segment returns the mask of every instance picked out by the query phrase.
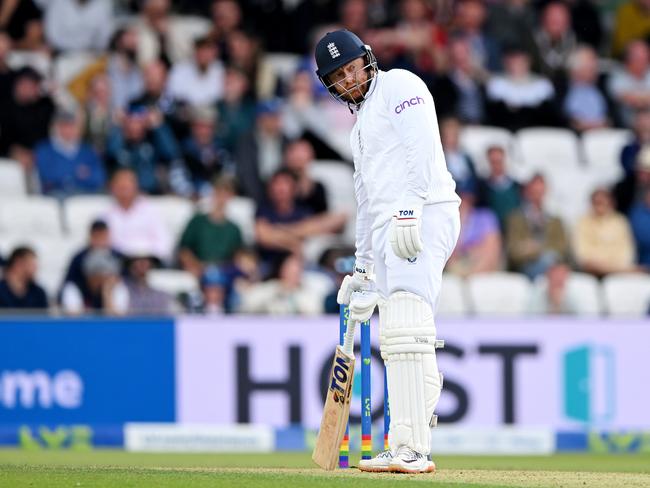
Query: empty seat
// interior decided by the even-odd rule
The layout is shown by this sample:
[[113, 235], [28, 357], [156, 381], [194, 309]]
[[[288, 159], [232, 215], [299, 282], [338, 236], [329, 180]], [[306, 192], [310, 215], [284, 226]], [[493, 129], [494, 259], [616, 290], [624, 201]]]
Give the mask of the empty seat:
[[624, 129], [618, 129], [605, 128], [601, 129], [594, 129], [584, 132], [581, 139], [583, 153], [589, 169], [598, 183], [604, 185], [608, 186], [613, 184], [621, 178], [623, 174], [620, 158], [621, 152], [623, 148], [631, 139], [632, 135], [631, 131]]
[[191, 293], [199, 290], [199, 284], [197, 278], [192, 274], [186, 271], [167, 269], [154, 269], [149, 272], [147, 276], [147, 283], [154, 289], [165, 292], [175, 297], [183, 293]]
[[356, 208], [353, 177], [354, 172], [351, 166], [341, 161], [319, 160], [312, 163], [310, 170], [311, 176], [316, 180], [322, 183], [325, 188], [330, 209], [337, 210], [345, 210], [349, 212], [354, 212]]
[[520, 130], [517, 134], [517, 140], [523, 163], [534, 172], [541, 172], [547, 175], [552, 172], [556, 173], [568, 168], [578, 168], [580, 164], [579, 148], [577, 136], [568, 129], [550, 128], [541, 127]]
[[[467, 152], [475, 163], [477, 172], [481, 176], [486, 178], [489, 174], [489, 167], [486, 155], [486, 152], [489, 147], [495, 145], [502, 146], [506, 151], [507, 159], [511, 164], [515, 157], [513, 145], [513, 136], [511, 132], [504, 128], [488, 126], [467, 126], [462, 129], [460, 137], [460, 144], [463, 150]], [[515, 168], [509, 167], [508, 169], [516, 173]]]
[[467, 301], [465, 291], [465, 284], [463, 280], [457, 276], [447, 273], [443, 275], [442, 284], [437, 312], [437, 315], [443, 317], [461, 317], [467, 315], [468, 309]]
[[619, 316], [645, 316], [650, 306], [650, 275], [640, 274], [614, 274], [606, 277], [603, 281], [603, 289], [605, 300], [606, 308], [610, 315]]
[[58, 201], [52, 197], [33, 196], [23, 199], [0, 199], [0, 233], [28, 236], [35, 234], [43, 236], [58, 237], [62, 235], [62, 230], [59, 205]]
[[227, 218], [237, 225], [241, 231], [244, 242], [248, 245], [253, 245], [255, 237], [255, 232], [254, 228], [256, 204], [252, 199], [245, 197], [233, 197], [228, 203], [226, 209], [226, 214]]
[[[589, 316], [596, 316], [602, 314], [602, 297], [600, 283], [594, 276], [584, 273], [572, 272], [568, 278], [567, 291], [569, 295], [578, 315]], [[535, 286], [539, 293], [546, 293], [547, 287], [547, 280], [545, 276], [542, 276], [536, 280]]]
[[0, 197], [23, 197], [27, 195], [25, 174], [20, 163], [12, 160], [0, 158]]
[[528, 312], [531, 292], [531, 284], [525, 276], [517, 273], [496, 272], [475, 275], [467, 278], [467, 287], [470, 300], [473, 310], [477, 315], [492, 316], [523, 316]]
[[63, 209], [65, 226], [69, 233], [76, 236], [87, 235], [91, 223], [96, 219], [101, 217], [107, 212], [111, 205], [112, 199], [106, 195], [82, 195], [66, 198]]
[[194, 205], [187, 199], [174, 196], [162, 196], [160, 197], [149, 197], [148, 200], [156, 209], [168, 228], [175, 242], [176, 242], [194, 213]]

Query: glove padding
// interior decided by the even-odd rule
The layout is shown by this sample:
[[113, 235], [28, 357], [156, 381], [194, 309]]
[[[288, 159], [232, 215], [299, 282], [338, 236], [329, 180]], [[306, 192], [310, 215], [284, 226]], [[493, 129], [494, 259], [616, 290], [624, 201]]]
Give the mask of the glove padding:
[[373, 274], [373, 269], [372, 265], [359, 265], [355, 263], [354, 271], [353, 275], [349, 275], [345, 276], [337, 295], [337, 300], [338, 304], [349, 305], [352, 293], [356, 291], [375, 291], [375, 284]]
[[389, 239], [394, 253], [397, 256], [404, 259], [413, 258], [423, 249], [423, 244], [420, 233], [422, 206], [421, 204], [404, 207], [396, 212], [398, 213], [392, 217]]
[[349, 320], [361, 323], [370, 319], [379, 300], [379, 294], [375, 291], [356, 291], [352, 293], [349, 305]]

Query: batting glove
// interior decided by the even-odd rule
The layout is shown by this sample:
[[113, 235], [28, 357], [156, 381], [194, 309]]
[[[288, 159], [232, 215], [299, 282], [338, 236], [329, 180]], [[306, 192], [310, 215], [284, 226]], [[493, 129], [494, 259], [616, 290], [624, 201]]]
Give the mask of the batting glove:
[[346, 275], [337, 294], [337, 302], [340, 304], [349, 305], [352, 293], [356, 291], [374, 291], [376, 287], [375, 285], [373, 271], [374, 270], [373, 265], [367, 264], [355, 263], [353, 275]]
[[350, 313], [349, 316], [349, 320], [361, 323], [370, 319], [379, 300], [379, 294], [375, 291], [357, 291], [352, 293], [349, 308]]
[[422, 204], [403, 206], [392, 218], [389, 240], [396, 256], [405, 259], [414, 258], [423, 248], [420, 229], [421, 225]]

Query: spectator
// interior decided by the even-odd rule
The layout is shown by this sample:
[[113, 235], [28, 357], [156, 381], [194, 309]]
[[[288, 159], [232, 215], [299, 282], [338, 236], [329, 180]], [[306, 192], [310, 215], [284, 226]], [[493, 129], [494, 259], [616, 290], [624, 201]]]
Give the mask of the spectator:
[[43, 36], [42, 13], [39, 7], [40, 2], [32, 0], [5, 0], [0, 3], [0, 29], [6, 29], [12, 40], [16, 49], [27, 51], [46, 50], [47, 46], [45, 45]]
[[121, 110], [126, 108], [129, 101], [141, 95], [143, 88], [143, 80], [141, 71], [136, 61], [138, 38], [136, 31], [131, 28], [121, 28], [114, 33], [111, 39], [108, 53], [86, 67], [68, 83], [68, 90], [80, 104], [85, 104], [88, 98], [91, 81], [100, 74], [106, 74], [110, 80], [111, 108]]
[[627, 144], [622, 150], [621, 155], [621, 165], [625, 177], [633, 175], [636, 168], [638, 154], [643, 146], [650, 145], [650, 109], [638, 111], [635, 115], [633, 127], [634, 131], [634, 139]]
[[136, 175], [131, 169], [120, 169], [114, 173], [110, 182], [110, 190], [115, 201], [105, 216], [105, 220], [110, 230], [111, 246], [121, 254], [128, 255], [144, 252], [157, 258], [162, 261], [168, 260], [171, 253], [171, 237], [160, 216], [153, 206], [149, 203], [145, 197], [139, 195], [138, 184]]
[[563, 111], [571, 127], [578, 132], [598, 128], [602, 128], [611, 125], [611, 120], [607, 95], [598, 84], [598, 61], [596, 52], [590, 47], [580, 46], [571, 54], [569, 61], [570, 79], [568, 89], [563, 100]]
[[613, 197], [608, 190], [601, 188], [594, 191], [591, 196], [591, 210], [589, 214], [582, 217], [577, 224], [574, 234], [574, 253], [577, 263], [583, 271], [601, 277], [611, 273], [631, 271], [633, 267], [635, 256], [634, 239], [628, 222], [625, 217], [614, 210]]
[[471, 47], [472, 57], [477, 65], [488, 71], [494, 72], [501, 70], [501, 59], [500, 48], [495, 40], [489, 35], [485, 29], [486, 19], [486, 7], [481, 0], [462, 0], [457, 3], [452, 32], [453, 36], [466, 38]]
[[84, 130], [85, 138], [96, 151], [102, 156], [105, 152], [106, 136], [110, 129], [112, 121], [113, 112], [111, 104], [111, 87], [109, 77], [104, 73], [100, 73], [90, 80], [90, 87], [86, 101], [84, 105], [85, 111], [84, 116], [85, 126]]
[[179, 245], [179, 260], [182, 268], [200, 277], [205, 267], [210, 264], [222, 265], [230, 262], [243, 244], [241, 233], [237, 225], [227, 219], [225, 213], [227, 205], [234, 195], [234, 183], [230, 178], [222, 177], [214, 184], [212, 207], [209, 214], [198, 213], [188, 223], [181, 237]]
[[457, 185], [469, 185], [475, 188], [477, 181], [476, 170], [473, 162], [471, 158], [460, 146], [460, 138], [461, 126], [457, 118], [448, 118], [441, 121], [440, 128], [442, 145], [448, 170], [452, 175]]
[[224, 98], [217, 103], [218, 115], [218, 124], [217, 133], [225, 148], [232, 152], [235, 148], [238, 140], [245, 134], [251, 131], [255, 124], [256, 110], [256, 105], [253, 99], [247, 95], [249, 90], [250, 82], [243, 72], [235, 68], [228, 68], [226, 72], [224, 86]]
[[34, 280], [37, 273], [37, 257], [34, 251], [28, 247], [16, 247], [8, 258], [5, 268], [3, 278], [0, 282], [0, 308], [9, 309], [21, 309], [26, 310], [47, 309], [48, 303], [45, 291]]
[[229, 61], [228, 57], [227, 41], [232, 33], [241, 28], [243, 15], [242, 8], [238, 2], [234, 0], [213, 0], [211, 10], [211, 16], [212, 24], [210, 32], [208, 36], [217, 46], [225, 62]]
[[130, 100], [129, 106], [144, 106], [152, 109], [156, 109], [168, 116], [173, 110], [174, 106], [172, 97], [169, 94], [167, 89], [168, 69], [164, 63], [158, 60], [154, 60], [144, 66], [142, 71], [144, 84], [144, 91], [136, 98]]
[[33, 156], [32, 149], [40, 141], [47, 138], [51, 119], [54, 111], [54, 105], [51, 99], [42, 89], [42, 76], [32, 68], [24, 67], [17, 71], [14, 78], [12, 99], [0, 114], [0, 155], [9, 157], [20, 162], [27, 171], [31, 172], [33, 165]]
[[259, 103], [257, 110], [255, 125], [252, 130], [242, 135], [238, 141], [234, 153], [234, 158], [237, 163], [237, 179], [240, 185], [240, 189], [244, 195], [253, 198], [259, 203], [264, 200], [264, 191], [262, 180], [266, 180], [282, 165], [283, 153], [287, 140], [283, 132], [280, 110], [282, 106], [281, 101], [275, 99]]
[[113, 9], [111, 0], [49, 0], [44, 6], [45, 37], [49, 45], [58, 51], [101, 51], [106, 48], [112, 31], [113, 23]]
[[556, 82], [561, 82], [564, 78], [570, 55], [577, 45], [576, 38], [571, 25], [571, 12], [566, 4], [558, 1], [552, 1], [543, 8], [539, 30], [534, 33], [535, 51], [533, 59], [534, 70]]
[[505, 161], [506, 155], [503, 147], [494, 145], [489, 147], [486, 153], [490, 171], [488, 178], [484, 180], [479, 181], [478, 200], [490, 208], [496, 214], [502, 231], [505, 231], [507, 218], [511, 212], [519, 208], [521, 203], [520, 193], [521, 193], [520, 185], [516, 182], [507, 174]]
[[645, 41], [633, 41], [626, 47], [624, 66], [613, 71], [609, 80], [609, 90], [613, 98], [619, 105], [620, 114], [623, 124], [631, 128], [634, 118], [634, 112], [638, 110], [645, 110], [650, 108], [650, 51]]
[[272, 176], [268, 184], [268, 201], [263, 205], [258, 206], [256, 214], [255, 231], [258, 248], [264, 267], [263, 275], [267, 275], [277, 269], [286, 256], [290, 254], [300, 255], [302, 251], [302, 246], [305, 239], [317, 235], [340, 231], [346, 221], [346, 215], [337, 213], [327, 213], [312, 217], [308, 210], [296, 204], [297, 183], [295, 175], [287, 169], [280, 169]]
[[310, 174], [310, 166], [314, 159], [314, 151], [312, 146], [306, 139], [298, 139], [288, 144], [285, 150], [285, 167], [294, 173], [297, 179], [296, 192], [296, 205], [305, 208], [313, 215], [321, 214], [328, 210], [328, 205], [326, 192], [323, 184], [313, 179]]
[[175, 139], [170, 129], [164, 121], [162, 113], [156, 109], [148, 109], [142, 106], [132, 106], [125, 115], [121, 126], [116, 125], [111, 128], [106, 145], [108, 167], [111, 172], [121, 168], [127, 168], [132, 170], [137, 174], [139, 187], [147, 193], [160, 193], [165, 191], [170, 184], [167, 177], [167, 171], [173, 162], [179, 158], [179, 150]]
[[650, 269], [650, 189], [646, 188], [643, 195], [642, 199], [631, 208], [629, 216], [631, 226], [636, 243], [636, 247], [638, 252], [638, 264], [647, 270]]
[[195, 107], [192, 112], [191, 134], [182, 144], [183, 157], [196, 195], [207, 195], [211, 192], [213, 183], [218, 175], [225, 170], [232, 174], [234, 170], [229, 153], [225, 150], [215, 137], [215, 121], [217, 117], [216, 112], [210, 107]]
[[263, 100], [271, 98], [275, 95], [278, 82], [273, 66], [266, 60], [258, 39], [247, 33], [241, 30], [237, 30], [230, 33], [227, 40], [227, 44], [229, 64], [240, 71], [245, 74], [250, 83], [248, 95], [254, 99], [259, 100]]
[[194, 60], [182, 61], [174, 65], [170, 73], [168, 88], [170, 96], [177, 101], [185, 102], [191, 105], [204, 105], [213, 104], [222, 98], [224, 89], [224, 68], [221, 62], [217, 58], [217, 50], [215, 44], [207, 38], [200, 38], [195, 41]]
[[636, 159], [631, 172], [626, 174], [623, 180], [616, 185], [615, 190], [617, 205], [620, 212], [625, 213], [629, 212], [631, 206], [643, 200], [646, 190], [650, 190], [650, 146], [643, 146], [637, 154]]
[[248, 313], [263, 313], [277, 315], [299, 314], [304, 315], [316, 315], [322, 311], [322, 298], [306, 287], [303, 281], [303, 261], [298, 255], [289, 255], [281, 263], [277, 278], [255, 286], [242, 296], [241, 312]]
[[600, 10], [592, 0], [570, 0], [566, 3], [570, 8], [572, 25], [572, 29], [577, 39], [578, 43], [588, 45], [597, 51], [601, 51], [604, 36], [603, 27], [603, 23]]
[[525, 127], [551, 125], [556, 124], [556, 117], [553, 105], [555, 93], [553, 86], [548, 79], [530, 73], [530, 59], [527, 53], [521, 47], [514, 45], [506, 50], [504, 57], [505, 74], [501, 75], [495, 75], [487, 82], [487, 105], [488, 121], [493, 125], [507, 128], [514, 131]]
[[571, 274], [571, 270], [568, 265], [560, 261], [550, 265], [546, 271], [546, 280], [537, 283], [534, 289], [532, 298], [531, 313], [539, 315], [555, 315], [560, 314], [565, 315], [577, 313], [577, 297], [573, 295], [569, 286], [569, 279]]
[[61, 305], [64, 312], [70, 315], [77, 315], [85, 313], [102, 313], [108, 315], [123, 315], [127, 313], [129, 296], [128, 291], [120, 276], [121, 266], [120, 262], [110, 249], [103, 248], [96, 248], [91, 250], [83, 257], [81, 267], [84, 279], [84, 292], [74, 282], [69, 281], [64, 284], [61, 295]]
[[70, 262], [63, 282], [62, 293], [66, 285], [71, 284], [75, 286], [84, 305], [92, 308], [93, 296], [88, 284], [87, 276], [84, 274], [83, 265], [86, 258], [90, 253], [96, 250], [107, 251], [117, 262], [117, 266], [121, 268], [121, 264], [123, 257], [120, 253], [110, 247], [110, 234], [108, 226], [104, 220], [94, 220], [90, 226], [88, 244], [75, 255]]
[[612, 54], [616, 57], [621, 56], [629, 44], [634, 41], [640, 39], [645, 39], [650, 33], [650, 3], [646, 0], [627, 0], [619, 4], [611, 36], [611, 48]]
[[147, 281], [147, 277], [154, 264], [155, 258], [143, 253], [129, 256], [126, 261], [126, 272], [125, 285], [128, 292], [128, 312], [130, 315], [159, 314], [163, 315], [172, 313], [172, 299], [168, 294], [150, 287]]
[[494, 213], [488, 209], [475, 207], [475, 197], [473, 185], [467, 183], [457, 189], [461, 199], [460, 211], [461, 225], [461, 230], [458, 242], [454, 251], [447, 264], [448, 271], [462, 277], [467, 277], [477, 273], [498, 271], [501, 267], [501, 238], [498, 221]]
[[228, 280], [225, 274], [221, 272], [217, 266], [208, 266], [201, 276], [200, 284], [201, 286], [201, 296], [196, 311], [207, 315], [221, 315], [226, 313], [226, 303]]
[[105, 177], [103, 165], [93, 148], [81, 141], [82, 121], [80, 115], [72, 111], [61, 109], [55, 115], [51, 138], [35, 147], [35, 163], [38, 171], [42, 194], [60, 197], [66, 197], [74, 194], [99, 192], [103, 189], [105, 182]]
[[9, 64], [9, 57], [12, 47], [12, 41], [8, 33], [0, 28], [0, 112], [6, 110], [7, 105], [11, 98], [12, 87], [13, 85], [14, 71]]
[[546, 185], [543, 176], [537, 174], [524, 187], [522, 209], [514, 211], [508, 218], [506, 245], [508, 258], [513, 268], [518, 272], [522, 272], [532, 279], [546, 272], [549, 266], [559, 259], [564, 260], [568, 259], [569, 248], [567, 235], [561, 222], [558, 218], [549, 215], [543, 208], [543, 203], [546, 190]]
[[443, 117], [450, 116], [459, 118], [463, 123], [480, 124], [485, 116], [485, 94], [482, 81], [486, 73], [479, 67], [475, 66], [471, 54], [469, 42], [463, 38], [451, 39], [449, 45], [449, 66], [447, 72], [436, 79], [433, 92], [438, 116]]
[[507, 0], [497, 3], [490, 3], [488, 11], [488, 18], [486, 24], [486, 31], [501, 47], [519, 44], [531, 55], [534, 53], [534, 41], [532, 36], [534, 32], [535, 18], [535, 13], [530, 7], [529, 0]]

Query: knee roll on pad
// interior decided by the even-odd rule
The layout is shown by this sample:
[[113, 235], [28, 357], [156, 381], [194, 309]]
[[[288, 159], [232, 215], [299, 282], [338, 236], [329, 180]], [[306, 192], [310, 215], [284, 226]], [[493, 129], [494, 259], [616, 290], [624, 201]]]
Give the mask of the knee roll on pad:
[[389, 437], [389, 443], [392, 450], [405, 445], [425, 455], [430, 454], [430, 427], [438, 421], [433, 413], [439, 399], [442, 386], [442, 377], [438, 371], [435, 353], [436, 346], [441, 347], [442, 341], [436, 341], [436, 330], [431, 307], [423, 298], [408, 292], [396, 292], [391, 295], [386, 304], [382, 332], [380, 336], [382, 356], [385, 360], [387, 369], [389, 397], [391, 404], [391, 423]]

